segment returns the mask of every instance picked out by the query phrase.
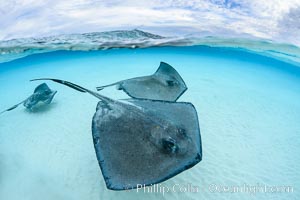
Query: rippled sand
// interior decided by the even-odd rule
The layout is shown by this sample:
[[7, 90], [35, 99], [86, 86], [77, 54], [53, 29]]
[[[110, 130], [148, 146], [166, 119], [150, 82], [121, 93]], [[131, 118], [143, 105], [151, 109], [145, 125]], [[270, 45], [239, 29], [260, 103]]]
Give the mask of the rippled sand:
[[[91, 133], [91, 120], [97, 104], [97, 99], [51, 82], [47, 85], [59, 91], [52, 104], [48, 107], [33, 113], [27, 111], [22, 107], [0, 115], [0, 199], [19, 200], [30, 200], [41, 199], [45, 200], [122, 199], [287, 199], [297, 199], [300, 195], [298, 190], [300, 185], [300, 136], [300, 68], [278, 61], [240, 51], [221, 48], [195, 47], [166, 47], [130, 50], [126, 49], [88, 52], [66, 52], [62, 51], [36, 55], [6, 63], [0, 64], [0, 90], [1, 94], [0, 109], [5, 109], [25, 99], [40, 82], [28, 82], [31, 78], [48, 77], [66, 79], [90, 88], [132, 77], [151, 74], [156, 70], [160, 61], [165, 61], [175, 67], [184, 79], [189, 89], [179, 100], [192, 102], [198, 111], [203, 147], [203, 159], [198, 165], [159, 185], [158, 191], [151, 187], [146, 190], [118, 191], [107, 190], [98, 165], [93, 147]], [[103, 90], [103, 94], [116, 98], [126, 98], [125, 94], [112, 88]], [[271, 192], [270, 186], [290, 186], [291, 192]], [[267, 192], [254, 190], [255, 186], [268, 187]], [[233, 192], [232, 187], [240, 187], [240, 191]]]

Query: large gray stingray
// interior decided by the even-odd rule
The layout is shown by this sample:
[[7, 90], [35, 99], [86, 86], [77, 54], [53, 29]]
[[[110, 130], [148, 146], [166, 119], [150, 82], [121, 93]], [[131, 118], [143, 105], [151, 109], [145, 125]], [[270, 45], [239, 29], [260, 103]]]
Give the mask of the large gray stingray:
[[191, 103], [181, 102], [171, 102], [152, 100], [140, 100], [136, 99], [126, 100], [114, 100], [95, 92], [91, 91], [80, 86], [66, 81], [55, 79], [34, 79], [37, 80], [51, 80], [70, 87], [81, 92], [86, 92], [96, 97], [101, 100], [98, 104], [92, 122], [92, 131], [94, 147], [101, 170], [108, 189], [115, 190], [135, 189], [139, 184], [147, 186], [164, 181], [192, 167], [202, 160], [202, 152], [200, 132], [196, 110]]
[[23, 104], [27, 109], [32, 110], [37, 107], [39, 103], [50, 104], [52, 101], [54, 96], [57, 92], [58, 91], [51, 90], [46, 83], [42, 83], [36, 87], [33, 94], [23, 101], [1, 112], [0, 114], [4, 112], [12, 110], [19, 106], [21, 104]]
[[143, 99], [161, 100], [168, 101], [176, 101], [187, 89], [187, 87], [179, 74], [173, 67], [166, 63], [161, 62], [159, 67], [153, 75], [133, 78], [125, 80], [119, 81], [115, 83], [103, 86], [97, 87], [98, 91], [106, 87], [116, 85], [118, 90], [122, 90], [130, 96], [134, 98]]

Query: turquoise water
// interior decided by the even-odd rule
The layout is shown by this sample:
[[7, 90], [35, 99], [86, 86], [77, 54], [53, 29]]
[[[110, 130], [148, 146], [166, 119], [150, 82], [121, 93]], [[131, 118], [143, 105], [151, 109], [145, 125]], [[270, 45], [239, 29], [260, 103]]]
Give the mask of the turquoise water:
[[[0, 199], [90, 199], [261, 199], [295, 199], [299, 198], [300, 170], [300, 68], [281, 61], [229, 48], [216, 48], [201, 46], [191, 47], [161, 47], [141, 49], [121, 49], [85, 52], [79, 51], [72, 52], [62, 51], [32, 55], [24, 58], [0, 64], [0, 87], [1, 97], [0, 110], [4, 110], [27, 97], [40, 82], [29, 82], [30, 79], [44, 77], [60, 78], [71, 81], [92, 89], [98, 86], [133, 77], [151, 74], [157, 69], [160, 61], [168, 62], [181, 74], [189, 89], [179, 100], [192, 102], [197, 109], [200, 123], [203, 149], [203, 160], [196, 166], [161, 184], [161, 187], [171, 188], [178, 183], [182, 188], [190, 184], [200, 190], [181, 192], [177, 186], [174, 191], [165, 192], [143, 191], [118, 192], [107, 190], [98, 165], [93, 147], [91, 133], [91, 122], [97, 103], [97, 99], [51, 82], [47, 84], [58, 92], [52, 104], [48, 107], [33, 113], [27, 111], [22, 107], [0, 115]], [[264, 186], [269, 187], [290, 186], [292, 192], [254, 192], [253, 187], [250, 191], [228, 192], [215, 189], [215, 185], [221, 188], [235, 186]], [[100, 92], [114, 98], [128, 98], [125, 94], [112, 88]]]

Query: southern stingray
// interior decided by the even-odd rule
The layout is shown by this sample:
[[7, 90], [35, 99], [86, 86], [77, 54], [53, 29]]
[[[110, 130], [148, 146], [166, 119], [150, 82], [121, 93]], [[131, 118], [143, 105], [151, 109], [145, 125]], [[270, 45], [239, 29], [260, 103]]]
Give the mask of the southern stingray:
[[100, 100], [97, 106], [92, 122], [92, 133], [94, 146], [96, 154], [107, 188], [113, 190], [123, 190], [136, 188], [139, 184], [147, 186], [162, 182], [192, 167], [202, 160], [202, 152], [200, 132], [196, 110], [191, 103], [183, 102], [173, 102], [154, 100], [143, 100], [137, 99], [119, 100], [115, 100], [77, 85], [64, 80], [43, 78], [33, 80], [50, 80], [70, 87], [78, 91], [91, 94]]
[[165, 62], [161, 62], [159, 67], [155, 73], [151, 75], [147, 76], [133, 78], [116, 82], [108, 85], [97, 87], [98, 92], [106, 87], [116, 85], [118, 90], [122, 90], [130, 96], [134, 98], [143, 99], [161, 100], [168, 101], [175, 101], [188, 89], [178, 72], [171, 66]]
[[21, 104], [23, 104], [27, 109], [32, 110], [38, 107], [39, 103], [48, 104], [49, 104], [52, 102], [53, 98], [57, 92], [58, 91], [52, 90], [50, 89], [46, 83], [42, 83], [36, 87], [32, 95], [31, 95], [26, 99], [19, 103], [1, 112], [0, 114], [4, 112], [13, 110]]

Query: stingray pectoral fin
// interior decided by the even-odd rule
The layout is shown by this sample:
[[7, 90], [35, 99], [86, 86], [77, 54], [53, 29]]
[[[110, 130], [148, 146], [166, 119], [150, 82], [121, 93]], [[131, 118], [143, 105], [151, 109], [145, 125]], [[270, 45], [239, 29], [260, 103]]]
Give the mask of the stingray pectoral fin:
[[155, 73], [157, 75], [163, 74], [169, 76], [170, 76], [176, 79], [180, 84], [180, 85], [186, 89], [187, 89], [187, 87], [184, 81], [178, 72], [170, 65], [164, 62], [161, 62], [159, 67]]
[[25, 101], [23, 101], [19, 103], [1, 112], [0, 113], [1, 114], [7, 111], [10, 111], [16, 108], [21, 104]]
[[46, 83], [43, 83], [39, 85], [35, 88], [34, 93], [39, 92], [46, 91], [50, 91], [50, 89]]
[[90, 90], [73, 83], [63, 80], [58, 79], [46, 78], [41, 78], [37, 79], [33, 79], [29, 81], [47, 80], [53, 81], [63, 85], [65, 85], [80, 92], [87, 93], [88, 93], [101, 100], [107, 102], [114, 102], [114, 100], [100, 94], [96, 92], [94, 92]]
[[178, 74], [178, 73], [172, 66], [167, 63], [163, 62], [160, 62], [160, 64], [156, 72], [154, 73], [168, 74], [166, 75], [173, 74]]
[[58, 91], [53, 91], [49, 97], [45, 102], [44, 100], [44, 103], [49, 104], [51, 103], [54, 97], [57, 92]]

